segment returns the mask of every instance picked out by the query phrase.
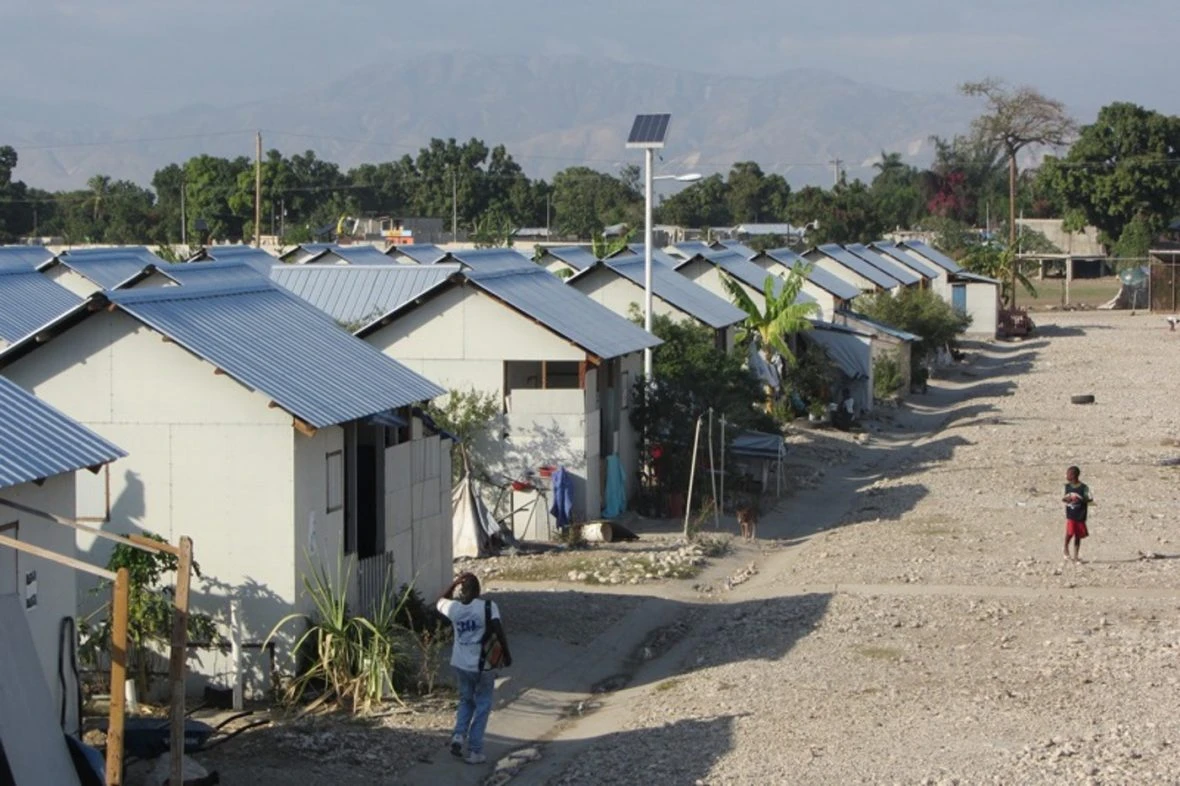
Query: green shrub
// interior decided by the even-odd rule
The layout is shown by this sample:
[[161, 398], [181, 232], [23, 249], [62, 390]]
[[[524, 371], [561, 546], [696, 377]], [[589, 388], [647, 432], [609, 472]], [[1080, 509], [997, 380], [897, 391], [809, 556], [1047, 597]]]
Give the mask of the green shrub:
[[971, 318], [967, 315], [957, 313], [952, 306], [931, 290], [905, 289], [896, 296], [883, 292], [857, 299], [860, 311], [870, 318], [921, 337], [916, 346], [919, 359], [928, 357], [944, 346], [953, 346], [956, 340], [971, 323]]
[[873, 365], [874, 385], [874, 396], [881, 399], [888, 398], [902, 386], [903, 382], [899, 363], [893, 353], [889, 355], [881, 355], [874, 359]]

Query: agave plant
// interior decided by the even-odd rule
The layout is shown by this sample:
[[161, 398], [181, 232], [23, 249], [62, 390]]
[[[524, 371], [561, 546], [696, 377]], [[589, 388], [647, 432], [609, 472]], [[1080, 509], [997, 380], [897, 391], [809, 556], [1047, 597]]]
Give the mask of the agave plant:
[[392, 568], [387, 575], [381, 601], [372, 619], [352, 615], [347, 605], [347, 590], [352, 570], [352, 561], [339, 559], [334, 576], [321, 565], [312, 565], [304, 579], [304, 588], [314, 607], [310, 617], [301, 613], [287, 615], [276, 624], [266, 639], [269, 643], [282, 628], [293, 622], [308, 624], [307, 628], [294, 644], [294, 652], [309, 652], [310, 660], [286, 687], [284, 699], [292, 703], [300, 701], [309, 689], [322, 688], [322, 692], [307, 709], [331, 703], [356, 713], [365, 713], [389, 695], [401, 702], [393, 683], [393, 674], [401, 655], [400, 627], [396, 621], [409, 592], [393, 593]]

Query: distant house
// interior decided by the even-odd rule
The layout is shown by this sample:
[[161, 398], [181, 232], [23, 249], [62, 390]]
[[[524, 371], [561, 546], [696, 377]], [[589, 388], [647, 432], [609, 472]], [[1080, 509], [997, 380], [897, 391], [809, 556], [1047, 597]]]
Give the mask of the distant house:
[[[492, 392], [502, 404], [506, 438], [489, 440], [486, 447], [505, 482], [544, 465], [563, 465], [574, 477], [574, 517], [579, 520], [597, 519], [602, 508], [608, 456], [617, 455], [624, 471], [629, 497], [638, 470], [636, 440], [629, 418], [631, 388], [642, 372], [642, 351], [661, 342], [646, 331], [565, 284], [554, 275], [527, 260], [525, 265], [467, 269], [452, 275], [357, 331], [367, 342], [452, 389]], [[517, 519], [517, 533], [536, 537], [549, 522], [542, 510], [530, 509]], [[535, 498], [531, 491], [514, 492], [514, 511]]]
[[[653, 263], [658, 263], [674, 269], [684, 260], [678, 257], [673, 256], [653, 245], [652, 256]], [[610, 255], [610, 258], [619, 258], [633, 255], [637, 256], [641, 259], [645, 257], [645, 246], [642, 244], [631, 244], [624, 248]]]
[[698, 254], [708, 254], [717, 252], [719, 249], [711, 244], [703, 241], [685, 241], [671, 246], [671, 253], [683, 259], [687, 259]]
[[930, 288], [940, 292], [946, 282], [947, 271], [943, 268], [930, 262], [908, 254], [891, 241], [877, 241], [868, 246], [871, 250], [904, 266], [926, 279]]
[[157, 266], [169, 264], [142, 246], [123, 247], [72, 249], [61, 254], [41, 268], [50, 279], [81, 297], [85, 297], [97, 291], [121, 289], [132, 285], [150, 275]]
[[[9, 381], [0, 376], [0, 535], [51, 551], [67, 558], [76, 557], [74, 530], [44, 519], [40, 512], [70, 519], [76, 518], [76, 473], [89, 476], [127, 453]], [[62, 706], [62, 688], [59, 676], [62, 620], [77, 617], [77, 575], [73, 568], [0, 544], [0, 596], [16, 595], [28, 625], [41, 668], [40, 675], [28, 675], [30, 679], [44, 678], [53, 696], [55, 709]]]
[[[746, 314], [727, 300], [711, 292], [666, 266], [652, 264], [652, 314], [667, 316], [677, 321], [690, 320], [714, 330], [717, 346], [726, 351], [733, 348], [737, 326], [744, 321]], [[643, 259], [633, 255], [605, 260], [583, 270], [567, 280], [569, 285], [620, 315], [629, 318], [632, 313], [643, 313], [645, 298], [645, 264]]]
[[260, 248], [241, 244], [229, 244], [225, 245], [216, 245], [203, 247], [198, 253], [187, 261], [191, 262], [200, 261], [241, 262], [251, 267], [264, 276], [268, 276], [271, 267], [280, 263], [280, 259]]
[[545, 248], [539, 264], [554, 274], [568, 276], [577, 274], [597, 264], [598, 260], [587, 246], [563, 246]]
[[754, 237], [781, 237], [784, 243], [790, 244], [802, 243], [807, 231], [811, 228], [811, 224], [803, 226], [795, 226], [789, 223], [747, 223], [735, 226], [729, 232], [734, 239], [743, 240]]
[[901, 282], [836, 244], [825, 244], [806, 251], [802, 256], [817, 267], [826, 271], [857, 287], [864, 292], [894, 291], [901, 287]]
[[997, 334], [1000, 305], [1000, 281], [966, 271], [953, 260], [938, 250], [919, 240], [909, 240], [898, 244], [897, 248], [914, 259], [934, 265], [945, 270], [945, 276], [936, 280], [937, 286], [935, 290], [956, 310], [971, 317], [972, 321], [966, 334], [989, 338], [994, 338]]
[[155, 268], [152, 274], [132, 285], [135, 289], [145, 289], [150, 287], [161, 286], [231, 284], [255, 284], [270, 280], [270, 268], [275, 267], [285, 268], [290, 266], [282, 265], [272, 257], [273, 264], [265, 269], [255, 261], [249, 261], [244, 258], [236, 259], [231, 256], [228, 260], [204, 261], [168, 264]]
[[45, 246], [35, 245], [11, 245], [7, 246], [0, 246], [0, 265], [6, 263], [21, 263], [32, 269], [38, 270], [42, 268], [54, 259], [56, 255]]
[[432, 244], [426, 243], [424, 244], [394, 245], [386, 251], [386, 255], [391, 259], [397, 262], [430, 265], [444, 261], [448, 256], [448, 252]]
[[[847, 308], [853, 299], [862, 293], [860, 289], [822, 268], [811, 263], [809, 272], [803, 283], [802, 290], [816, 301], [820, 309], [819, 317], [825, 321], [832, 321], [834, 314], [839, 310]], [[782, 248], [758, 254], [751, 258], [751, 262], [776, 275], [786, 278], [798, 267], [809, 265], [808, 261], [790, 249]]]
[[[399, 581], [412, 581], [427, 596], [445, 586], [450, 577], [450, 451], [415, 413], [415, 407], [445, 391], [339, 329], [327, 316], [267, 281], [253, 284], [195, 285], [97, 293], [41, 330], [0, 352], [0, 373], [131, 452], [131, 457], [78, 493], [78, 514], [116, 533], [151, 530], [173, 541], [182, 534], [192, 536], [205, 580], [194, 607], [224, 617], [228, 596], [241, 599], [245, 640], [260, 642], [283, 615], [312, 608], [301, 586], [311, 567], [334, 571], [341, 553], [359, 558], [348, 592], [354, 609], [369, 609], [379, 596], [391, 565]], [[196, 671], [208, 676], [227, 672], [226, 655], [202, 651]], [[82, 539], [92, 562], [106, 562], [104, 546]], [[283, 664], [293, 653], [281, 648]]]
[[448, 261], [459, 263], [468, 269], [479, 272], [490, 272], [512, 270], [525, 268], [532, 269], [540, 269], [538, 265], [525, 255], [511, 248], [484, 248], [482, 249], [464, 249], [451, 252]]
[[28, 335], [35, 330], [78, 304], [82, 298], [47, 278], [26, 260], [0, 254], [0, 349]]
[[442, 283], [463, 269], [459, 264], [406, 265], [392, 262], [383, 266], [369, 266], [282, 265], [272, 268], [271, 280], [330, 316], [340, 325], [353, 332], [392, 312]]
[[897, 280], [905, 287], [925, 288], [930, 283], [931, 278], [915, 271], [910, 267], [899, 263], [887, 255], [881, 254], [862, 244], [846, 244], [845, 250], [863, 260], [884, 273]]
[[353, 245], [333, 245], [322, 248], [308, 258], [303, 259], [300, 264], [359, 265], [379, 265], [388, 264], [389, 260], [385, 253], [370, 244], [361, 243]]
[[714, 248], [730, 250], [740, 254], [747, 259], [753, 259], [760, 253], [740, 241], [727, 239], [713, 242]]
[[871, 336], [870, 347], [871, 360], [875, 363], [880, 359], [888, 358], [896, 362], [900, 379], [900, 385], [895, 394], [900, 398], [904, 398], [909, 392], [912, 379], [913, 359], [913, 349], [921, 337], [874, 320], [864, 315], [848, 309], [836, 312], [833, 323]]
[[[747, 294], [761, 310], [765, 307], [765, 283], [768, 278], [772, 279], [773, 293], [780, 293], [785, 282], [782, 277], [763, 268], [733, 251], [714, 251], [706, 255], [696, 255], [680, 263], [676, 271], [720, 297], [732, 302], [732, 298], [723, 281], [723, 276], [728, 276], [740, 285]], [[795, 302], [811, 302], [820, 305], [815, 297], [801, 289]]]

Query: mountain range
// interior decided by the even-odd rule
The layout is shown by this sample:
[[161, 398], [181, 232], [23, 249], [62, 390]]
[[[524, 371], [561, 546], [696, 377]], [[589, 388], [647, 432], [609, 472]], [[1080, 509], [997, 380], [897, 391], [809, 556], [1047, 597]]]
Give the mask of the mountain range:
[[292, 85], [284, 92], [234, 106], [199, 105], [174, 112], [131, 117], [98, 105], [0, 99], [0, 143], [16, 146], [20, 159], [15, 176], [31, 185], [52, 190], [82, 187], [90, 176], [100, 173], [148, 185], [156, 168], [200, 154], [254, 156], [255, 130], [262, 130], [264, 148], [277, 148], [289, 155], [309, 149], [345, 167], [411, 155], [432, 137], [480, 138], [490, 145], [503, 143], [531, 177], [548, 177], [567, 166], [584, 165], [614, 173], [622, 164], [642, 162], [641, 154], [623, 148], [634, 114], [670, 111], [672, 120], [658, 171], [726, 172], [734, 161], [755, 160], [768, 172], [784, 174], [793, 186], [832, 183], [834, 158], [842, 159], [849, 178], [871, 179], [871, 164], [882, 150], [899, 151], [908, 162], [924, 166], [931, 158], [930, 136], [964, 132], [979, 106], [957, 95], [908, 92], [853, 81], [823, 69], [792, 69], [766, 78], [719, 75], [582, 57], [489, 55], [454, 52], [395, 58], [320, 85]]

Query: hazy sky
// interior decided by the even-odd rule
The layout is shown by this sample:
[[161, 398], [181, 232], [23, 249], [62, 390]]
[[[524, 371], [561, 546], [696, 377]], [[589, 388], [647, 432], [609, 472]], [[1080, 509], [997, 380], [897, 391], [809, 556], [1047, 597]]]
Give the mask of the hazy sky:
[[442, 49], [561, 55], [574, 53], [712, 72], [761, 75], [796, 67], [825, 68], [854, 79], [906, 90], [951, 91], [957, 82], [992, 75], [1035, 86], [1077, 108], [1093, 109], [1117, 97], [1176, 114], [1180, 101], [1175, 88], [1180, 56], [1173, 39], [1180, 28], [1180, 2], [1173, 0], [1001, 0], [967, 3], [957, 0], [826, 0], [801, 6], [782, 0], [596, 0], [503, 0], [496, 2], [465, 0], [345, 0], [317, 4], [291, 0], [0, 0], [0, 24], [5, 34], [0, 53], [0, 97], [87, 100], [139, 116], [195, 103], [228, 105], [331, 80], [359, 66], [388, 61], [392, 54]]

